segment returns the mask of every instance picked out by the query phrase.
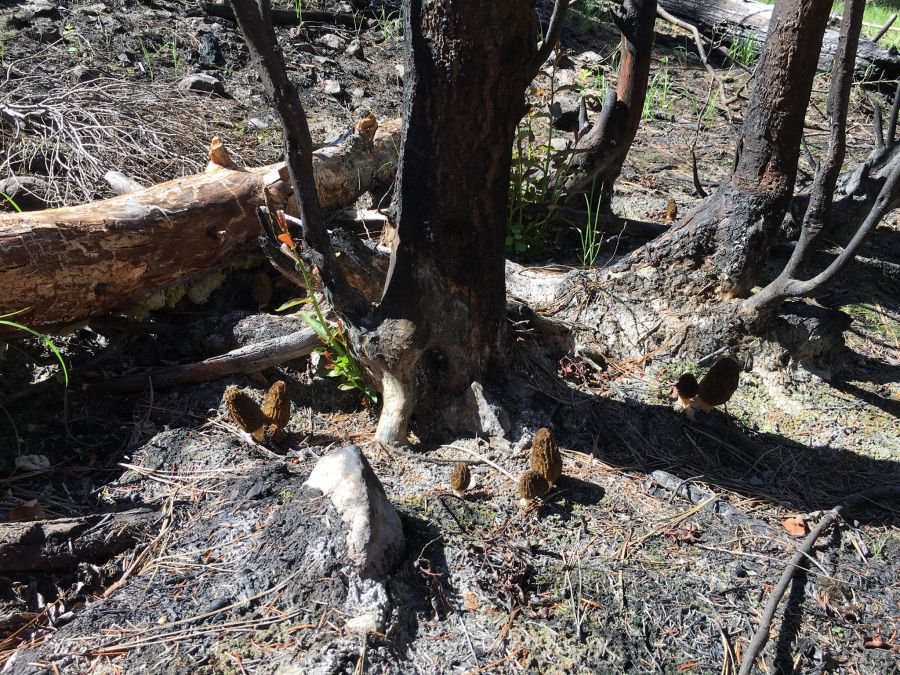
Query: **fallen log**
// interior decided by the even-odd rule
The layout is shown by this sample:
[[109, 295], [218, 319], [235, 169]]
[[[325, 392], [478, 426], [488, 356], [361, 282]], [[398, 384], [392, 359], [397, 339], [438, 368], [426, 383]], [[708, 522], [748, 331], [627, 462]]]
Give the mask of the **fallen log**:
[[137, 509], [118, 513], [100, 514], [77, 518], [69, 518], [19, 523], [6, 523], [0, 526], [0, 573], [74, 568], [81, 562], [103, 563], [119, 553], [132, 547], [150, 532], [162, 516], [159, 512], [147, 509]]
[[[33, 328], [49, 328], [87, 319], [137, 302], [153, 292], [206, 275], [229, 262], [258, 250], [257, 237], [261, 232], [254, 208], [264, 203], [264, 188], [270, 192], [275, 206], [290, 211], [290, 186], [283, 163], [252, 169], [235, 167], [221, 157], [220, 146], [214, 146], [213, 161], [206, 171], [105, 200], [72, 207], [0, 215], [0, 314], [30, 307], [30, 311], [16, 319]], [[393, 179], [400, 140], [400, 120], [384, 123], [373, 136], [363, 131], [352, 134], [342, 145], [322, 147], [314, 154], [314, 173], [322, 208], [332, 210], [347, 207], [367, 190], [383, 190]]]
[[[773, 6], [755, 2], [736, 0], [718, 0], [714, 3], [703, 0], [658, 0], [658, 5], [673, 15], [694, 25], [705, 35], [717, 44], [724, 40], [726, 44], [739, 40], [751, 40], [760, 52], [765, 41]], [[857, 76], [867, 79], [896, 78], [900, 71], [900, 55], [894, 50], [880, 46], [870, 40], [860, 38], [855, 68]], [[822, 70], [829, 70], [838, 44], [839, 32], [828, 29], [825, 33], [817, 67]]]

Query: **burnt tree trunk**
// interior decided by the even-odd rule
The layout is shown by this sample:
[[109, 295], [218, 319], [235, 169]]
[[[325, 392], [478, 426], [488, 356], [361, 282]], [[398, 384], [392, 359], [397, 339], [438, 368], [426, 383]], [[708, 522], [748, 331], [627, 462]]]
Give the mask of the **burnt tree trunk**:
[[616, 90], [608, 95], [601, 114], [595, 125], [576, 145], [576, 154], [567, 172], [570, 176], [565, 184], [566, 203], [584, 206], [584, 195], [588, 195], [592, 201], [608, 207], [611, 200], [614, 183], [620, 173], [640, 124], [648, 83], [656, 13], [656, 0], [624, 0], [611, 14], [621, 33], [620, 64]]
[[[461, 393], [473, 380], [481, 377], [507, 354], [505, 320], [504, 239], [511, 151], [516, 125], [525, 109], [524, 92], [535, 71], [537, 25], [532, 2], [521, 0], [498, 3], [407, 0], [403, 4], [405, 55], [404, 126], [396, 191], [397, 225], [391, 262], [383, 297], [370, 320], [351, 331], [362, 362], [373, 372], [383, 391], [383, 408], [376, 437], [385, 442], [405, 441], [409, 416], [415, 406], [426, 410], [439, 397]], [[473, 149], [480, 159], [472, 161]]]
[[743, 297], [754, 284], [791, 199], [796, 173], [802, 132], [820, 47], [830, 8], [828, 0], [786, 0], [776, 5], [769, 28], [769, 35], [758, 68], [738, 145], [735, 167], [731, 175], [715, 193], [668, 232], [631, 256], [623, 265], [630, 268], [650, 266], [662, 270], [684, 291], [691, 293], [715, 292], [720, 298]]

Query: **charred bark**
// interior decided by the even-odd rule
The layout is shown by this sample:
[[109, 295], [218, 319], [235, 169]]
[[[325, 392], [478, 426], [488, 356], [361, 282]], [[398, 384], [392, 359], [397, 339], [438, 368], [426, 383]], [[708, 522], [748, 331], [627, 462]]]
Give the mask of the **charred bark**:
[[809, 205], [804, 216], [800, 239], [785, 267], [776, 279], [760, 292], [743, 303], [745, 309], [755, 311], [776, 303], [801, 290], [812, 290], [811, 286], [796, 282], [798, 272], [807, 260], [815, 242], [830, 219], [832, 199], [845, 154], [845, 133], [856, 48], [862, 24], [864, 5], [863, 0], [847, 0], [841, 32], [841, 41], [837, 52], [827, 104], [827, 114], [831, 128], [827, 155], [817, 168]]
[[584, 205], [584, 195], [606, 208], [610, 205], [614, 182], [619, 175], [640, 124], [648, 84], [656, 11], [656, 0], [624, 0], [611, 14], [621, 33], [620, 60], [617, 89], [608, 95], [600, 116], [593, 128], [576, 143], [574, 159], [567, 171], [569, 177], [564, 186], [567, 204]]
[[[441, 397], [459, 393], [503, 359], [506, 352], [504, 259], [505, 215], [514, 131], [524, 109], [524, 92], [539, 56], [534, 41], [536, 26], [532, 3], [521, 0], [505, 3], [450, 3], [407, 0], [403, 6], [406, 41], [405, 55], [404, 128], [396, 195], [397, 225], [390, 268], [382, 301], [375, 311], [370, 329], [362, 325], [353, 335], [363, 361], [381, 384], [384, 406], [377, 432], [380, 441], [405, 441], [409, 416], [415, 404], [425, 410]], [[480, 162], [471, 162], [471, 147], [479, 148]]]
[[[514, 129], [525, 108], [524, 91], [554, 42], [569, 0], [558, 0], [545, 44], [536, 46], [537, 27], [533, 4], [526, 0], [501, 3], [465, 3], [404, 1], [405, 59], [404, 121], [395, 202], [397, 216], [390, 263], [381, 302], [371, 304], [352, 288], [334, 260], [333, 243], [327, 238], [309, 188], [309, 146], [302, 107], [284, 73], [284, 64], [275, 45], [266, 0], [233, 0], [234, 11], [285, 127], [292, 177], [302, 210], [306, 261], [317, 266], [360, 359], [382, 391], [383, 408], [376, 435], [384, 443], [406, 442], [407, 422], [415, 404], [425, 410], [441, 397], [458, 393], [504, 358], [506, 350], [504, 247], [508, 185]], [[472, 162], [472, 148], [478, 149], [479, 162]]]
[[805, 113], [809, 102], [818, 54], [830, 6], [825, 0], [791, 0], [775, 6], [764, 53], [760, 61], [738, 146], [734, 172], [718, 191], [664, 235], [636, 252], [625, 261], [623, 268], [657, 268], [677, 278], [681, 289], [689, 293], [714, 292], [720, 297], [742, 297], [753, 286], [790, 201], [795, 180]]

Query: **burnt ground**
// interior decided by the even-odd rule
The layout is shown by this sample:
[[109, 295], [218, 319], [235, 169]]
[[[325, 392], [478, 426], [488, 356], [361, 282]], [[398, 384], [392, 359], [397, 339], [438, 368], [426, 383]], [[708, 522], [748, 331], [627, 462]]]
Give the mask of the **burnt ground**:
[[[132, 546], [115, 555], [45, 572], [0, 572], [0, 656], [10, 672], [589, 672], [734, 672], [772, 588], [799, 541], [783, 525], [790, 516], [809, 518], [861, 489], [900, 483], [900, 326], [897, 225], [894, 219], [876, 230], [859, 260], [815, 301], [852, 316], [844, 350], [826, 362], [762, 364], [744, 374], [736, 396], [711, 424], [690, 425], [671, 405], [667, 386], [688, 364], [654, 353], [635, 361], [608, 356], [598, 368], [573, 355], [551, 362], [530, 335], [519, 335], [523, 358], [489, 390], [511, 415], [509, 440], [453, 438], [432, 424], [415, 425], [415, 453], [391, 454], [369, 444], [377, 414], [306, 359], [257, 376], [127, 395], [102, 394], [82, 387], [126, 374], [201, 359], [255, 338], [260, 323], [282, 332], [298, 327], [297, 317], [274, 318], [253, 302], [253, 270], [233, 271], [205, 305], [180, 305], [140, 320], [110, 317], [53, 337], [69, 364], [73, 384], [64, 392], [52, 355], [40, 341], [10, 341], [0, 362], [0, 475], [3, 512], [35, 499], [48, 517], [91, 516], [148, 508], [159, 515]], [[210, 136], [218, 135], [247, 166], [278, 160], [280, 136], [232, 22], [208, 16], [193, 3], [149, 2], [0, 3], [0, 108], [25, 113], [40, 107], [35, 123], [19, 127], [7, 112], [0, 117], [4, 175], [35, 175], [34, 199], [55, 206], [110, 196], [101, 175], [116, 168], [147, 185], [202, 169]], [[768, 672], [898, 673], [898, 511], [872, 503], [820, 541], [811, 564], [783, 601], [765, 653]], [[641, 130], [617, 187], [616, 212], [661, 223], [671, 198], [683, 215], [697, 200], [690, 176], [689, 151], [695, 140], [701, 176], [712, 187], [729, 169], [742, 105], [723, 105], [688, 40], [660, 24], [650, 97]], [[398, 116], [402, 92], [401, 39], [395, 6], [359, 11], [357, 27], [311, 22], [277, 30], [319, 143], [336, 137], [367, 109], [382, 119]], [[301, 485], [318, 455], [349, 442], [361, 444], [403, 521], [408, 551], [387, 585], [389, 608], [384, 628], [361, 638], [345, 628], [359, 590], [342, 567], [342, 538], [325, 524], [336, 519], [326, 503]], [[613, 80], [616, 36], [608, 21], [582, 7], [562, 34], [570, 59], [534, 84], [535, 112], [584, 92], [592, 103]], [[251, 442], [226, 416], [221, 395], [230, 383], [260, 396], [275, 379], [286, 379], [293, 404], [287, 442], [273, 452]], [[520, 510], [509, 477], [523, 470], [530, 433], [549, 424], [566, 450], [564, 478], [541, 506]], [[581, 264], [571, 232], [534, 240], [524, 262], [545, 267]], [[872, 144], [872, 103], [860, 89], [853, 96], [849, 161], [862, 159]], [[480, 457], [493, 461], [472, 466], [476, 484], [463, 501], [446, 490], [450, 468], [431, 459]], [[181, 92], [173, 85], [195, 70], [211, 72], [224, 83], [225, 97]], [[716, 62], [728, 94], [746, 93], [747, 72], [723, 60]], [[821, 105], [809, 114], [807, 141], [817, 154], [827, 134]], [[613, 237], [603, 241], [598, 265], [641, 243]], [[568, 136], [548, 130], [534, 115], [535, 142], [559, 147]], [[353, 12], [353, 7], [304, 2], [300, 9]], [[297, 295], [278, 281], [270, 308]], [[836, 234], [819, 255], [824, 261], [841, 243]], [[798, 186], [812, 181], [804, 158]], [[821, 77], [815, 96], [823, 102], [828, 79]], [[341, 84], [335, 96], [324, 92], [329, 80]], [[785, 259], [778, 248], [771, 270]]]

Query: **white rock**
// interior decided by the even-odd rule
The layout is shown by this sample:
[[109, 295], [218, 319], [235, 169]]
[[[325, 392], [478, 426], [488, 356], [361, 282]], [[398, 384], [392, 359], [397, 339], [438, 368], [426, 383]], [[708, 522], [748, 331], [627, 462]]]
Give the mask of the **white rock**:
[[360, 449], [355, 444], [333, 452], [318, 461], [305, 484], [320, 491], [329, 498], [349, 528], [347, 539], [348, 555], [362, 577], [382, 578], [397, 564], [404, 550], [404, 538], [400, 518], [387, 498], [381, 484]]

